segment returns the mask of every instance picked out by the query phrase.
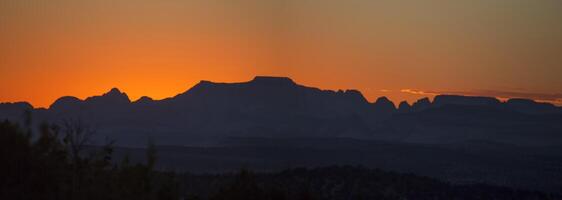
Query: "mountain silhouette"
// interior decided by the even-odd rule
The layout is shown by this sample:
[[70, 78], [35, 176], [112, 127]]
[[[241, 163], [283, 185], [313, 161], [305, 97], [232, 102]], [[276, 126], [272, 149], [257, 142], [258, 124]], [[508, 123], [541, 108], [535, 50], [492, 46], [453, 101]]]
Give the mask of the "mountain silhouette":
[[75, 109], [79, 109], [82, 103], [83, 103], [82, 100], [79, 99], [75, 97], [70, 96], [66, 96], [58, 99], [49, 107], [50, 110], [69, 111]]
[[154, 103], [155, 101], [151, 98], [147, 96], [143, 96], [136, 101], [133, 102], [136, 104], [142, 104], [144, 105]]
[[561, 109], [557, 109], [554, 105], [547, 103], [538, 103], [532, 100], [526, 99], [509, 99], [506, 103], [507, 107], [508, 107], [513, 110], [517, 110], [522, 112], [535, 114], [542, 113], [556, 113]]
[[[325, 90], [301, 85], [286, 77], [257, 76], [252, 81], [237, 83], [217, 83], [209, 81], [202, 81], [186, 91], [173, 97], [161, 100], [154, 100], [148, 97], [143, 97], [133, 103], [126, 94], [115, 87], [103, 95], [90, 97], [83, 100], [69, 96], [58, 98], [47, 110], [35, 109], [27, 103], [10, 103], [0, 104], [0, 116], [4, 119], [21, 119], [23, 110], [32, 110], [38, 121], [57, 122], [66, 119], [80, 118], [93, 124], [99, 128], [100, 138], [113, 138], [125, 145], [144, 145], [147, 137], [152, 137], [164, 144], [185, 145], [194, 143], [201, 144], [215, 143], [230, 137], [342, 137], [368, 139], [394, 140], [429, 143], [441, 143], [456, 140], [483, 139], [495, 141], [508, 141], [519, 144], [525, 140], [529, 143], [553, 142], [562, 135], [558, 134], [562, 128], [554, 124], [561, 122], [562, 110], [554, 105], [523, 99], [511, 99], [504, 103], [492, 97], [475, 97], [452, 95], [437, 95], [432, 102], [427, 98], [421, 99], [411, 105], [403, 101], [398, 107], [386, 97], [379, 98], [374, 102], [369, 102], [358, 90]], [[455, 132], [448, 135], [444, 131]]]
[[392, 102], [386, 97], [381, 97], [377, 99], [373, 105], [373, 107], [375, 111], [381, 113], [388, 114], [392, 113], [396, 111], [396, 107], [393, 102]]
[[33, 110], [33, 106], [30, 104], [26, 102], [16, 102], [14, 103], [0, 103], [0, 120], [23, 120], [24, 114], [26, 111], [30, 111]]
[[202, 81], [176, 96], [160, 100], [144, 97], [132, 102], [127, 94], [115, 88], [101, 95], [84, 99], [68, 96], [59, 98], [47, 109], [34, 108], [26, 102], [0, 104], [0, 120], [7, 119], [25, 124], [29, 112], [35, 127], [43, 122], [58, 124], [78, 119], [96, 131], [90, 141], [95, 145], [106, 144], [108, 140], [116, 142], [116, 157], [130, 156], [137, 161], [145, 155], [143, 148], [149, 138], [158, 144], [159, 158], [163, 168], [201, 172], [223, 172], [248, 167], [264, 170], [280, 169], [290, 167], [315, 167], [329, 165], [359, 165], [439, 178], [454, 183], [476, 183], [487, 182], [502, 185], [549, 191], [559, 191], [561, 175], [560, 171], [562, 150], [562, 109], [553, 105], [526, 99], [510, 99], [504, 102], [492, 97], [481, 97], [450, 95], [437, 95], [434, 99], [424, 98], [412, 103], [402, 102], [397, 106], [386, 97], [381, 97], [372, 102], [368, 101], [359, 90], [325, 90], [301, 85], [289, 78], [259, 76], [247, 82], [233, 83], [221, 83]]
[[479, 97], [469, 96], [449, 95], [439, 95], [435, 97], [433, 102], [433, 106], [454, 105], [463, 105], [484, 106], [490, 106], [494, 107], [496, 106], [500, 106], [501, 102], [497, 99], [492, 97]]
[[431, 102], [430, 102], [429, 98], [423, 98], [413, 103], [411, 110], [412, 108], [412, 111], [419, 111], [427, 109], [432, 106]]
[[130, 100], [127, 95], [116, 88], [112, 88], [110, 91], [100, 96], [97, 96], [89, 97], [84, 101], [87, 105], [92, 106], [124, 106], [132, 102]]
[[399, 104], [398, 111], [398, 112], [402, 113], [406, 113], [411, 111], [412, 107], [407, 101], [403, 101]]

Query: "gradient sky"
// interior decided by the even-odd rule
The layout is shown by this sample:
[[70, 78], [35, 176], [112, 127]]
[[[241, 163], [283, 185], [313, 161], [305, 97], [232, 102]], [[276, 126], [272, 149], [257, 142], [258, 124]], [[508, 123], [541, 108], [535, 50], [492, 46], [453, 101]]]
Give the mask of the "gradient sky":
[[38, 107], [47, 107], [60, 96], [69, 95], [82, 98], [103, 93], [117, 86], [134, 100], [144, 95], [159, 99], [172, 96], [185, 91], [202, 79], [220, 82], [238, 82], [250, 80], [256, 75], [289, 76], [299, 83], [326, 89], [360, 89], [370, 101], [384, 95], [395, 101], [416, 99], [443, 93], [496, 96], [501, 98], [525, 97], [562, 104], [562, 0], [470, 0], [462, 1], [440, 0], [381, 0], [160, 0], [0, 0], [0, 101], [27, 101]]

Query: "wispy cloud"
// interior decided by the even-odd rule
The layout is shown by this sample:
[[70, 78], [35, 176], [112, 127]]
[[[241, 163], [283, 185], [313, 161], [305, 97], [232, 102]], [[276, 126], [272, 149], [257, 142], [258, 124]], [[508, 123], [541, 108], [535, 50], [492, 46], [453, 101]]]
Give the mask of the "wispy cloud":
[[437, 93], [430, 91], [425, 91], [413, 89], [401, 89], [400, 91], [404, 93], [406, 93], [418, 95], [428, 95], [432, 96], [434, 95], [438, 95], [441, 93]]
[[527, 99], [531, 99], [540, 102], [545, 102], [554, 104], [558, 105], [562, 105], [562, 93], [541, 93], [522, 91], [512, 91], [490, 90], [481, 90], [459, 91], [444, 91], [428, 90], [406, 89], [402, 89], [401, 92], [406, 93], [417, 95], [432, 96], [443, 94], [463, 95], [470, 96], [486, 96], [495, 97], [499, 99], [523, 98]]

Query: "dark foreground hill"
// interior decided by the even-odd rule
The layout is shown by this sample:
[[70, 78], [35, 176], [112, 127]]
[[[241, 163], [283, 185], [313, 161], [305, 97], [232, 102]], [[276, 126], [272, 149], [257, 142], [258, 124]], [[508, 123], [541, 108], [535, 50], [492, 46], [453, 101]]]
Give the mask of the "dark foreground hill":
[[[304, 167], [311, 168], [322, 166], [343, 165], [363, 166], [367, 168], [376, 168], [403, 173], [411, 173], [435, 178], [457, 184], [469, 184], [486, 183], [522, 189], [540, 190], [547, 192], [559, 192], [562, 188], [562, 161], [560, 157], [562, 150], [561, 146], [537, 147], [514, 146], [503, 144], [474, 141], [463, 144], [447, 145], [434, 145], [348, 139], [319, 139], [315, 138], [287, 139], [239, 138], [229, 140], [229, 145], [206, 147], [158, 146], [159, 158], [158, 169], [174, 170], [178, 172], [205, 173], [217, 173], [234, 172], [242, 168], [262, 172], [272, 172], [292, 168]], [[145, 149], [131, 148], [115, 148], [116, 159], [128, 154], [133, 161], [143, 161]]]
[[[0, 199], [154, 199], [227, 199], [231, 200], [242, 199], [246, 200], [321, 199], [454, 199], [560, 199], [559, 194], [550, 194], [525, 190], [520, 190], [483, 184], [452, 184], [425, 177], [408, 174], [393, 173], [380, 170], [371, 170], [360, 167], [328, 167], [312, 169], [297, 168], [274, 173], [254, 173], [244, 170], [239, 173], [205, 174], [176, 173], [168, 171], [155, 171], [154, 167], [158, 159], [156, 147], [150, 144], [145, 152], [146, 160], [140, 163], [132, 161], [125, 156], [121, 159], [114, 158], [113, 148], [110, 144], [100, 149], [83, 146], [84, 133], [79, 129], [70, 129], [63, 127], [44, 125], [40, 127], [39, 139], [31, 141], [29, 127], [22, 128], [15, 124], [5, 121], [0, 123], [0, 160], [5, 162], [0, 169]], [[170, 155], [166, 150], [161, 152]]]
[[267, 199], [322, 200], [371, 199], [412, 199], [421, 200], [454, 199], [497, 199], [558, 199], [562, 196], [545, 194], [545, 193], [511, 189], [506, 187], [500, 187], [483, 184], [459, 185], [452, 184], [425, 177], [408, 174], [402, 174], [362, 168], [363, 167], [330, 167], [310, 169], [301, 168], [272, 173], [259, 173], [255, 174], [244, 170], [235, 174], [213, 175], [183, 175], [180, 179], [185, 181], [181, 188], [185, 195], [194, 199], [267, 200]]

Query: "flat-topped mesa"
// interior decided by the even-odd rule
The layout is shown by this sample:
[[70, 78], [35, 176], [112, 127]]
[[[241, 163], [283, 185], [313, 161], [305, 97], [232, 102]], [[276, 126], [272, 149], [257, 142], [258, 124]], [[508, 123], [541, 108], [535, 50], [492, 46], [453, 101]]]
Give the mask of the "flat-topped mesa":
[[502, 103], [499, 100], [493, 97], [468, 96], [454, 95], [439, 95], [435, 97], [433, 104], [434, 106], [451, 105], [456, 105], [477, 106], [498, 106]]
[[6, 120], [11, 120], [16, 121], [24, 119], [25, 114], [27, 111], [31, 111], [34, 109], [32, 105], [26, 102], [15, 102], [13, 103], [0, 103], [0, 122]]
[[33, 107], [30, 103], [21, 101], [22, 102], [0, 102], [0, 106], [15, 106], [29, 108], [33, 108]]
[[7, 102], [5, 103], [0, 103], [0, 111], [13, 110], [31, 110], [35, 108], [30, 104], [27, 102]]
[[534, 114], [547, 113], [561, 113], [562, 109], [558, 108], [554, 105], [549, 103], [539, 102], [530, 99], [514, 98], [513, 98], [508, 100], [505, 104], [509, 109], [515, 110], [521, 112]]
[[516, 106], [534, 106], [539, 105], [551, 107], [555, 107], [554, 105], [549, 103], [537, 102], [531, 99], [515, 98], [510, 98], [506, 103], [506, 104]]
[[264, 76], [256, 76], [253, 80], [248, 83], [261, 85], [276, 86], [292, 86], [297, 85], [293, 80], [287, 77], [282, 77]]

